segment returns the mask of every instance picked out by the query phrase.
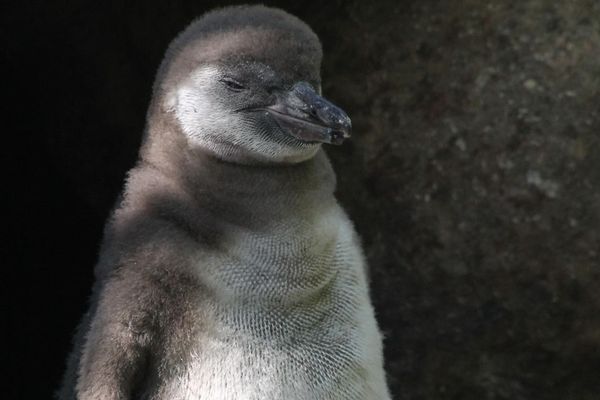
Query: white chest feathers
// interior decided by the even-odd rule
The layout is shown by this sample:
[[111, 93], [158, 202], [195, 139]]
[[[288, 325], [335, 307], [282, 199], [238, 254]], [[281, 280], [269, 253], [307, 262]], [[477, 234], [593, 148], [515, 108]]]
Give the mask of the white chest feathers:
[[352, 227], [344, 213], [336, 205], [315, 221], [290, 221], [266, 234], [239, 232], [232, 237], [229, 250], [214, 255], [198, 274], [216, 295], [198, 307], [211, 309], [213, 329], [196, 337], [197, 349], [181, 374], [164, 388], [162, 399], [247, 400], [389, 399], [383, 371], [381, 340], [368, 295], [363, 258]]

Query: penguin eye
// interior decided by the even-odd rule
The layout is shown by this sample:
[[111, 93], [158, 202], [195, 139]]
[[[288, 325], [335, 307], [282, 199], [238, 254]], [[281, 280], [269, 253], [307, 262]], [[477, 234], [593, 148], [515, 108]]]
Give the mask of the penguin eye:
[[239, 92], [247, 88], [237, 81], [231, 78], [222, 78], [220, 81], [226, 85], [228, 89]]

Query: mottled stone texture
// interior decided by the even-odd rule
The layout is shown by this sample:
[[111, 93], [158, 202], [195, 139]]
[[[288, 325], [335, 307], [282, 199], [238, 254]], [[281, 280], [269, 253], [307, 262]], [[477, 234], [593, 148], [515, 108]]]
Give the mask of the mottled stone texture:
[[363, 237], [372, 271], [372, 290], [387, 339], [387, 357], [390, 380], [396, 399], [600, 399], [600, 3], [596, 1], [470, 1], [419, 2], [381, 8], [356, 2], [346, 8], [347, 22], [334, 22], [335, 40], [326, 44], [325, 92], [345, 105], [356, 125], [353, 147], [331, 152], [340, 178], [339, 193]]
[[[324, 93], [353, 117], [355, 136], [350, 144], [328, 149], [338, 173], [339, 196], [362, 235], [371, 269], [372, 292], [386, 340], [386, 357], [390, 383], [396, 399], [598, 400], [600, 394], [600, 2], [595, 0], [329, 1], [273, 1], [308, 22], [324, 42]], [[9, 398], [47, 398], [58, 382], [74, 328], [85, 307], [102, 226], [127, 170], [135, 161], [153, 77], [168, 42], [195, 16], [221, 2], [66, 2], [59, 7], [49, 2], [28, 2], [2, 11], [2, 64], [9, 69], [9, 116], [16, 116], [13, 131], [22, 143], [11, 155], [11, 174], [20, 177], [9, 193], [15, 198], [13, 234], [20, 275], [11, 303], [17, 306], [7, 325], [24, 345], [7, 356], [16, 382], [33, 374], [37, 383], [14, 384]], [[56, 225], [69, 231], [57, 234]]]

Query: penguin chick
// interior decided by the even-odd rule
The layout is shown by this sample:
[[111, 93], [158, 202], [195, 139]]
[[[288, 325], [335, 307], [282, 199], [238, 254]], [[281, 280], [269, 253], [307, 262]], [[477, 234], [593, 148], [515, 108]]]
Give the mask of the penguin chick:
[[283, 11], [262, 6], [229, 7], [208, 13], [191, 24], [171, 43], [156, 78], [144, 139], [137, 165], [129, 172], [122, 199], [106, 225], [89, 310], [79, 325], [59, 396], [61, 400], [190, 399], [214, 400], [241, 399], [390, 399], [383, 370], [381, 337], [369, 298], [362, 252], [352, 225], [334, 197], [335, 177], [321, 143], [340, 144], [350, 133], [351, 124], [347, 114], [320, 95], [321, 46], [315, 34], [301, 21]]

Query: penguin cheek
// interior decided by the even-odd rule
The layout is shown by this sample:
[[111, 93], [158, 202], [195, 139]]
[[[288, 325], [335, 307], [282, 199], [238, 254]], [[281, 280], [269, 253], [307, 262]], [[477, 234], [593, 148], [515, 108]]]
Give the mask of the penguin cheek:
[[289, 135], [272, 117], [268, 112], [263, 112], [258, 117], [258, 129], [257, 130], [263, 138], [264, 140], [277, 143], [283, 145], [287, 144], [291, 144], [289, 139]]
[[206, 91], [194, 85], [187, 85], [179, 88], [171, 98], [170, 103], [176, 117], [182, 130], [188, 137], [197, 139], [202, 137], [207, 132], [213, 130], [222, 130], [226, 132], [227, 125], [236, 121], [229, 121], [230, 113], [226, 112], [226, 108], [218, 102], [214, 101]]

